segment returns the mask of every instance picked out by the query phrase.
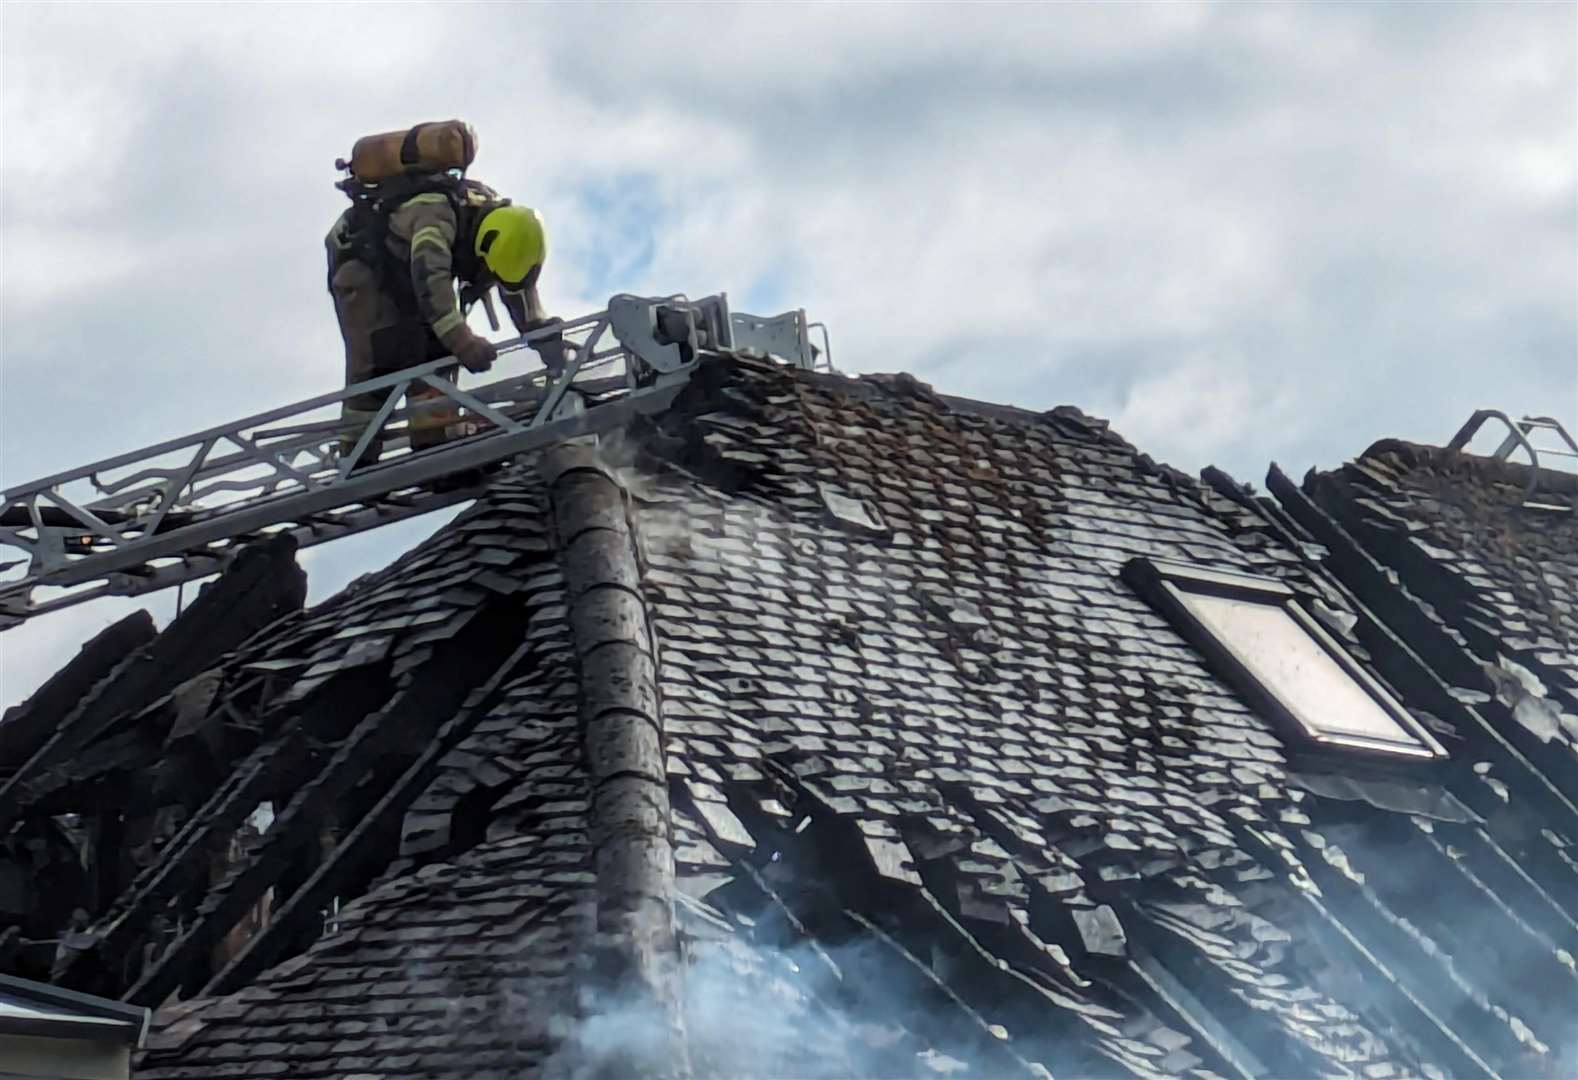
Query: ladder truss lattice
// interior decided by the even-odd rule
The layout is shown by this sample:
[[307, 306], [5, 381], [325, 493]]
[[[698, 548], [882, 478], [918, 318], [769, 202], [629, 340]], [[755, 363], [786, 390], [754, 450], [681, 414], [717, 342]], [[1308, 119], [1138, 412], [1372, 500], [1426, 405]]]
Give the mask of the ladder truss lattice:
[[[700, 351], [755, 350], [805, 368], [820, 366], [803, 310], [768, 319], [729, 311], [724, 293], [692, 302], [684, 297], [646, 298], [620, 294], [604, 310], [500, 344], [495, 372], [518, 371], [466, 389], [439, 375], [455, 361], [449, 357], [12, 488], [0, 493], [0, 631], [38, 614], [106, 595], [136, 595], [214, 574], [245, 543], [288, 530], [303, 548], [475, 498], [480, 490], [434, 483], [564, 439], [611, 430], [637, 415], [663, 410], [687, 381]], [[480, 429], [474, 434], [415, 452], [405, 430], [417, 410], [459, 408]], [[557, 378], [540, 369], [518, 372], [527, 349], [550, 334], [563, 333], [565, 366]], [[344, 399], [372, 392], [386, 395], [382, 411], [364, 426], [349, 429], [339, 416]], [[360, 453], [340, 454], [341, 436], [358, 438], [358, 452], [383, 432], [378, 463], [352, 470]], [[424, 386], [439, 392], [414, 406], [404, 402], [405, 392]]]

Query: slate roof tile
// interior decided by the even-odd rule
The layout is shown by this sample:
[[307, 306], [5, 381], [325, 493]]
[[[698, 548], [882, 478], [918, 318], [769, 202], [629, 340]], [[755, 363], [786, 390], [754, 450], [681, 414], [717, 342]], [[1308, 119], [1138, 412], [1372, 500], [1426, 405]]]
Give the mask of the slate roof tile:
[[[694, 440], [698, 462], [645, 476], [606, 523], [639, 541], [644, 615], [655, 635], [679, 922], [690, 974], [742, 994], [770, 994], [796, 1036], [771, 1048], [789, 1075], [847, 1075], [967, 1054], [986, 1073], [1040, 1056], [1056, 1073], [1157, 1075], [1241, 1073], [1240, 1054], [1274, 1073], [1386, 1076], [1462, 1070], [1452, 1034], [1423, 1020], [1402, 985], [1472, 1015], [1475, 1044], [1502, 1071], [1557, 1061], [1560, 1007], [1494, 964], [1495, 944], [1519, 941], [1541, 971], [1570, 971], [1575, 917], [1559, 886], [1578, 866], [1564, 832], [1528, 822], [1503, 759], [1452, 782], [1487, 790], [1505, 817], [1472, 825], [1473, 865], [1407, 816], [1294, 789], [1287, 743], [1117, 573], [1132, 554], [1272, 576], [1320, 604], [1359, 662], [1378, 674], [1384, 650], [1348, 591], [1320, 564], [1334, 549], [1237, 490], [1198, 483], [1154, 462], [1078, 409], [1040, 415], [938, 398], [912, 379], [847, 380], [726, 362], [689, 386], [659, 426]], [[564, 1012], [586, 975], [599, 884], [591, 781], [580, 762], [583, 710], [600, 697], [583, 685], [547, 494], [529, 459], [495, 477], [491, 494], [411, 555], [249, 646], [242, 658], [290, 687], [268, 722], [285, 725], [335, 678], [421, 677], [489, 603], [520, 604], [526, 654], [410, 802], [389, 866], [300, 956], [268, 969], [240, 993], [171, 1010], [137, 1075], [467, 1076], [535, 1074], [564, 1043]], [[1570, 748], [1562, 709], [1578, 710], [1577, 587], [1565, 526], [1506, 510], [1516, 487], [1464, 496], [1436, 457], [1377, 449], [1340, 475], [1349, 523], [1401, 539], [1385, 550], [1400, 566], [1445, 565], [1470, 594], [1425, 589], [1433, 611], [1501, 673], [1461, 681], [1509, 699], [1557, 702], [1552, 724], [1526, 713], [1521, 727]], [[849, 1004], [818, 979], [819, 950], [860, 935], [928, 1006]], [[691, 1001], [691, 1050], [700, 1075], [738, 1075], [739, 1048]], [[1423, 865], [1449, 903], [1409, 919], [1409, 881], [1391, 868]], [[880, 514], [885, 530], [828, 513], [828, 492]], [[709, 482], [708, 460], [745, 466], [728, 492]], [[1511, 515], [1507, 532], [1468, 539], [1467, 527]], [[1489, 653], [1493, 647], [1538, 678], [1545, 695]], [[1518, 831], [1529, 839], [1514, 860], [1496, 840]], [[1495, 925], [1496, 938], [1469, 942], [1475, 917]], [[856, 987], [864, 957], [836, 958]]]

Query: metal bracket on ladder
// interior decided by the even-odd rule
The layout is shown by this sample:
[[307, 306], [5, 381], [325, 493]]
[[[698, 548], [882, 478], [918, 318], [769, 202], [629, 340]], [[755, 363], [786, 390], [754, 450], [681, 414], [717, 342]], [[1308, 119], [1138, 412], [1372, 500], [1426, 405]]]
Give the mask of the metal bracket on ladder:
[[[831, 348], [826, 325], [822, 323], [809, 323], [803, 308], [771, 318], [765, 318], [744, 313], [733, 313], [729, 318], [728, 332], [731, 348], [742, 352], [757, 351], [807, 370], [832, 371]], [[811, 342], [810, 331], [820, 329], [823, 344], [820, 350]]]
[[[1524, 502], [1526, 506], [1537, 491], [1542, 456], [1578, 459], [1578, 443], [1559, 421], [1551, 417], [1539, 416], [1527, 416], [1516, 422], [1502, 410], [1482, 409], [1476, 411], [1447, 444], [1448, 450], [1463, 451], [1486, 421], [1492, 419], [1498, 420], [1507, 427], [1508, 433], [1491, 456], [1499, 460], [1507, 460], [1520, 446], [1528, 455], [1531, 468], [1526, 483]], [[1565, 449], [1549, 447], [1537, 448], [1531, 436], [1540, 431], [1554, 432], [1565, 445]]]
[[[438, 373], [455, 362], [447, 358], [9, 489], [0, 494], [0, 631], [35, 615], [102, 596], [140, 594], [216, 573], [242, 544], [262, 536], [290, 530], [304, 548], [476, 497], [481, 488], [433, 490], [432, 483], [565, 439], [610, 430], [641, 414], [665, 409], [690, 377], [699, 353], [733, 350], [732, 322], [725, 294], [699, 299], [620, 296], [612, 298], [606, 310], [500, 344], [501, 368], [536, 341], [562, 330], [568, 363], [556, 380], [537, 369], [464, 390]], [[462, 409], [480, 430], [433, 448], [413, 450], [405, 433], [413, 413], [432, 408]], [[339, 414], [344, 399], [374, 392], [386, 396], [380, 413], [360, 429], [347, 429]], [[351, 466], [381, 430], [384, 454], [376, 464], [353, 470]], [[439, 396], [395, 407], [413, 387], [432, 388]], [[340, 437], [357, 434], [356, 450], [341, 458]], [[809, 351], [788, 361], [810, 367]]]

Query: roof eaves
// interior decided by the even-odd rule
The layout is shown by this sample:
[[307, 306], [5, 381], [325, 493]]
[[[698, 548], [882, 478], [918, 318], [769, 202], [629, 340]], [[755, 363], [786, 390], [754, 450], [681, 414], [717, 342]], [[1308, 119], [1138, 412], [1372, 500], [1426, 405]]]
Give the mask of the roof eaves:
[[152, 1010], [47, 984], [0, 974], [0, 994], [37, 1007], [37, 1014], [30, 1014], [31, 1010], [20, 1010], [15, 1013], [0, 1011], [0, 1031], [10, 1034], [49, 1037], [111, 1039], [133, 1046], [141, 1046], [147, 1032]]

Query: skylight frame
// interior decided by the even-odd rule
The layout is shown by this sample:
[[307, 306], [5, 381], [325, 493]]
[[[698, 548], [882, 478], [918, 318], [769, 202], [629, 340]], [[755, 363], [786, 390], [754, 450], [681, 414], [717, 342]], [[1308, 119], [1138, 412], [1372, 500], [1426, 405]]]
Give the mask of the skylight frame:
[[[1203, 655], [1209, 665], [1259, 712], [1278, 725], [1291, 739], [1290, 748], [1330, 756], [1334, 754], [1360, 755], [1353, 760], [1406, 764], [1425, 764], [1445, 760], [1447, 751], [1402, 705], [1332, 634], [1305, 610], [1290, 587], [1271, 579], [1137, 556], [1124, 565], [1121, 577], [1154, 607]], [[1414, 742], [1324, 729], [1321, 720], [1262, 681], [1241, 648], [1204, 623], [1188, 604], [1185, 593], [1242, 601], [1280, 610], [1393, 722]]]

